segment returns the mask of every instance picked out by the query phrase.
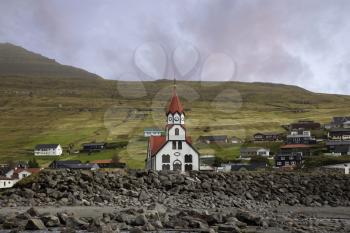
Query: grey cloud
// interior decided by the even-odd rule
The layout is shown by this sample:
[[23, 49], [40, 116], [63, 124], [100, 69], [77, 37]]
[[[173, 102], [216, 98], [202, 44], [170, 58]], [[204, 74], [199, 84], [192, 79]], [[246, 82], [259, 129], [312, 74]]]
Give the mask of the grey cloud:
[[[349, 82], [350, 26], [350, 1], [314, 0], [305, 1], [283, 0], [219, 0], [213, 1], [209, 0], [197, 1], [193, 0], [175, 1], [167, 0], [133, 1], [119, 1], [105, 0], [101, 1], [57, 0], [48, 1], [40, 0], [12, 1], [0, 1], [0, 41], [12, 42], [28, 49], [56, 59], [62, 63], [81, 67], [104, 77], [114, 79], [125, 77], [124, 73], [138, 73], [141, 78], [146, 78], [135, 66], [133, 61], [135, 49], [144, 43], [150, 42], [162, 44], [169, 59], [175, 48], [184, 43], [190, 43], [197, 48], [200, 53], [201, 65], [211, 53], [225, 53], [235, 61], [237, 71], [232, 80], [250, 81], [277, 82], [298, 85], [313, 91], [350, 94], [350, 87], [344, 83]], [[191, 79], [200, 79], [200, 68], [191, 74]], [[150, 59], [146, 61], [158, 69], [159, 61]], [[172, 76], [172, 69], [168, 67], [166, 77]]]

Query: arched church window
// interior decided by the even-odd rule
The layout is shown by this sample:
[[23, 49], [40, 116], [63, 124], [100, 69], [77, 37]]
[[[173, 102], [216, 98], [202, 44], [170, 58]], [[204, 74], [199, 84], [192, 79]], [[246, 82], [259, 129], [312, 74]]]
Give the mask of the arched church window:
[[175, 160], [173, 164], [173, 170], [176, 171], [181, 171], [182, 169], [182, 164], [179, 160]]
[[178, 149], [181, 150], [182, 148], [182, 141], [178, 141]]
[[185, 157], [185, 163], [192, 163], [192, 155], [190, 154], [186, 154]]
[[170, 170], [170, 164], [163, 164], [162, 166], [162, 170], [165, 170], [166, 171]]
[[179, 129], [177, 128], [175, 128], [175, 135], [179, 135]]
[[172, 141], [172, 149], [176, 149], [176, 141]]
[[170, 163], [170, 155], [168, 154], [163, 154], [162, 157], [162, 163]]
[[192, 165], [193, 164], [185, 164], [185, 171], [189, 171], [193, 170]]

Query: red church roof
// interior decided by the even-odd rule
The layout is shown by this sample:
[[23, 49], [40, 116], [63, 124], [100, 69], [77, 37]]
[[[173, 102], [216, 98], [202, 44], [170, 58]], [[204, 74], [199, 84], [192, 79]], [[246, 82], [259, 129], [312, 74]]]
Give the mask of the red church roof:
[[[151, 136], [149, 139], [149, 149], [151, 153], [151, 157], [152, 156], [156, 155], [161, 148], [167, 143], [166, 138], [166, 136]], [[186, 138], [186, 142], [191, 145], [192, 144], [192, 140], [191, 137], [187, 136]]]
[[176, 92], [176, 87], [174, 87], [173, 94], [172, 98], [171, 99], [170, 103], [168, 107], [167, 114], [171, 113], [173, 114], [177, 112], [179, 113], [183, 113], [184, 111], [184, 109]]

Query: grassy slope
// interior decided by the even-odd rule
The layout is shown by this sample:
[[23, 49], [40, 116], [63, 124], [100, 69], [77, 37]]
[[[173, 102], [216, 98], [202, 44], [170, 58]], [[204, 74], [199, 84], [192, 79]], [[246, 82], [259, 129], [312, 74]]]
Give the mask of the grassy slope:
[[[20, 66], [22, 73], [0, 74], [0, 161], [11, 159], [28, 159], [32, 157], [31, 152], [35, 144], [42, 143], [59, 143], [64, 146], [73, 143], [77, 149], [82, 142], [97, 141], [130, 141], [128, 148], [115, 151], [111, 150], [98, 154], [90, 155], [63, 156], [67, 159], [74, 158], [91, 161], [97, 158], [110, 158], [112, 154], [117, 153], [132, 167], [143, 167], [147, 143], [143, 137], [143, 128], [153, 126], [164, 127], [164, 110], [171, 93], [171, 81], [146, 82], [142, 83], [120, 82], [95, 78], [90, 73], [84, 72], [82, 76], [78, 75], [70, 76], [73, 71], [68, 66], [52, 75], [44, 75], [52, 73], [45, 70], [53, 60], [48, 61], [43, 58], [45, 62], [38, 67], [47, 67], [40, 74], [32, 73]], [[311, 119], [323, 122], [328, 122], [332, 116], [345, 114], [350, 111], [349, 96], [329, 95], [312, 93], [298, 87], [275, 84], [230, 82], [223, 83], [178, 82], [178, 92], [181, 97], [186, 109], [186, 125], [191, 136], [195, 139], [201, 135], [225, 134], [244, 138], [248, 138], [257, 131], [283, 131], [280, 125], [289, 123], [298, 119]], [[239, 147], [210, 147], [199, 145], [200, 153], [205, 154], [217, 153], [220, 157], [233, 158], [238, 155]], [[131, 98], [142, 92], [148, 93], [140, 98]], [[48, 164], [49, 160], [44, 158], [39, 161], [44, 164]], [[0, 55], [0, 68], [4, 60], [9, 61]], [[30, 52], [26, 55], [30, 58], [41, 55], [30, 56]]]

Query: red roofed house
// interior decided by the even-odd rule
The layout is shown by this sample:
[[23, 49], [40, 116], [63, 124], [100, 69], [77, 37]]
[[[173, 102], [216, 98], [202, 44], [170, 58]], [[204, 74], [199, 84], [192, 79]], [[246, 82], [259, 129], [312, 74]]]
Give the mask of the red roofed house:
[[182, 171], [199, 170], [199, 153], [192, 145], [191, 140], [186, 131], [185, 124], [185, 116], [184, 109], [176, 92], [176, 87], [174, 84], [173, 94], [166, 112], [167, 120], [167, 124], [165, 128], [165, 136], [153, 136], [149, 137], [147, 156], [146, 161], [146, 169], [157, 170], [169, 170]]

